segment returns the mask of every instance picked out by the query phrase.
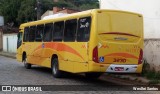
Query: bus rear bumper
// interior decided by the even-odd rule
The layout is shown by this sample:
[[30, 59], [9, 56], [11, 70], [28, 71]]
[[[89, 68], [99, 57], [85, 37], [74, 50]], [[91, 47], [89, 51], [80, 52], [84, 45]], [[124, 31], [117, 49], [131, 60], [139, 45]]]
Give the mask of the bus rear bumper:
[[141, 73], [142, 72], [142, 68], [143, 64], [103, 64], [97, 63], [94, 63], [90, 64], [89, 68], [89, 72], [97, 72], [112, 73]]
[[141, 65], [122, 65], [112, 64], [107, 68], [106, 72], [111, 73], [141, 73], [142, 68]]

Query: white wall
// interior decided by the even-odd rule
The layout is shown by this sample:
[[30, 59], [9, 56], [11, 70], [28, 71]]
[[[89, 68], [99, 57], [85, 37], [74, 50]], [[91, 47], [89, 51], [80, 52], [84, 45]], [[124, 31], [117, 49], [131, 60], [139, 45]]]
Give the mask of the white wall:
[[150, 69], [154, 69], [153, 68], [157, 71], [160, 71], [160, 39], [147, 39], [145, 40], [144, 49], [144, 56], [147, 61], [150, 65]]
[[134, 12], [138, 13], [143, 14], [144, 20], [144, 33], [145, 31], [144, 36], [146, 38], [160, 38], [160, 0], [100, 0], [100, 8], [103, 9], [111, 9], [122, 10]]
[[17, 47], [17, 34], [4, 34], [3, 37], [3, 51], [6, 52], [12, 53], [16, 53]]

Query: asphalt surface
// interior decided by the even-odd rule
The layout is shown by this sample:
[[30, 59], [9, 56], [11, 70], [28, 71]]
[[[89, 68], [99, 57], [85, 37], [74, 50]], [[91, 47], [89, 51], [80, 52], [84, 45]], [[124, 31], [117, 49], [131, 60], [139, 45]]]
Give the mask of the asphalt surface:
[[[67, 76], [63, 78], [55, 78], [53, 77], [50, 69], [42, 67], [37, 66], [33, 66], [32, 69], [25, 69], [22, 63], [17, 62], [15, 59], [10, 58], [2, 56], [0, 56], [0, 85], [51, 85], [58, 86], [56, 85], [66, 86], [66, 88], [70, 86], [90, 86], [94, 86], [99, 87], [105, 85], [107, 89], [108, 88], [112, 88], [112, 86], [114, 86], [119, 85], [102, 79], [87, 79], [82, 75], [67, 74]], [[156, 91], [134, 91], [117, 91], [110, 89], [112, 90], [105, 91], [107, 90], [100, 91], [92, 90], [92, 89], [89, 91], [76, 91], [54, 91], [32, 92], [7, 92], [7, 94], [44, 94], [42, 93], [51, 94], [53, 93], [58, 94], [56, 93], [63, 94], [129, 94], [127, 93], [134, 94], [140, 94], [138, 93], [147, 94], [160, 94], [160, 92]], [[0, 92], [0, 94], [6, 94], [6, 92]]]

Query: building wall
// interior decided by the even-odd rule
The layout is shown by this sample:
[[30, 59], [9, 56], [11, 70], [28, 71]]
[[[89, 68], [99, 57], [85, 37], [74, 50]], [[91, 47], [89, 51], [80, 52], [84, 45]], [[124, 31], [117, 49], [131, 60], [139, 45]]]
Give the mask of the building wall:
[[103, 9], [111, 9], [122, 10], [134, 12], [138, 13], [143, 14], [144, 20], [144, 30], [145, 32], [144, 37], [147, 38], [160, 38], [160, 27], [159, 29], [160, 25], [160, 0], [100, 0], [100, 8]]
[[156, 71], [160, 71], [160, 39], [147, 39], [145, 40], [144, 49], [144, 56], [147, 61], [150, 65], [150, 68], [153, 69], [153, 67]]
[[0, 52], [2, 50], [3, 46], [3, 33], [0, 29]]
[[16, 53], [17, 47], [17, 34], [4, 34], [3, 37], [3, 51], [6, 52], [12, 53]]

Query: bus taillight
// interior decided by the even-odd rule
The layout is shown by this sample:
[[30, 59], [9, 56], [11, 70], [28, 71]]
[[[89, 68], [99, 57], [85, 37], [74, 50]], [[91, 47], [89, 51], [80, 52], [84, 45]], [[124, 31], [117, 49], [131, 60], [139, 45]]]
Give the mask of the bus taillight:
[[143, 50], [141, 48], [140, 53], [138, 63], [139, 64], [141, 64], [143, 60]]
[[93, 54], [92, 60], [97, 63], [99, 62], [98, 59], [98, 47], [96, 46], [93, 50], [92, 56]]

